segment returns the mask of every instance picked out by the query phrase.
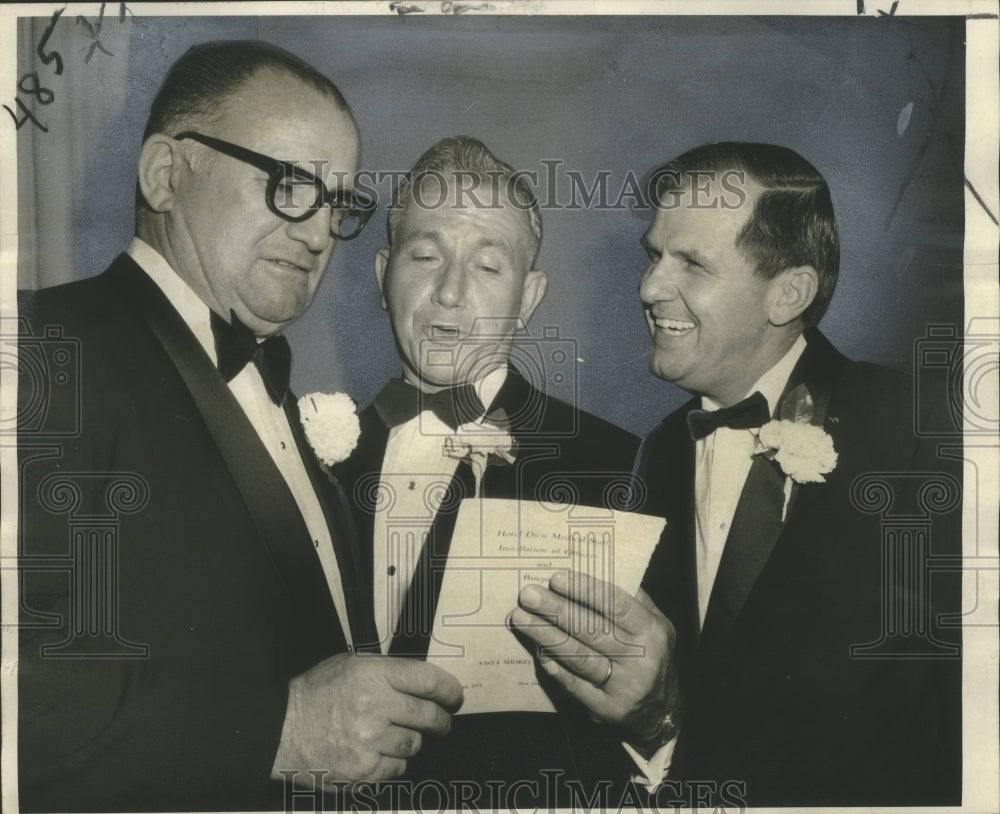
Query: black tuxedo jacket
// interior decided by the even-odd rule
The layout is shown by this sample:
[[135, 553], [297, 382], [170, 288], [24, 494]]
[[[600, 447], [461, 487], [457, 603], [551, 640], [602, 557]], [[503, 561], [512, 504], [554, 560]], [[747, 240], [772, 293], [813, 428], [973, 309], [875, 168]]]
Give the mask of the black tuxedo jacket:
[[[567, 703], [565, 714], [525, 713], [458, 715], [453, 718], [452, 732], [440, 740], [426, 740], [420, 754], [409, 762], [406, 777], [416, 783], [422, 780], [471, 781], [476, 791], [486, 793], [485, 780], [500, 781], [506, 785], [491, 807], [526, 806], [543, 799], [553, 804], [558, 793], [568, 806], [564, 791], [552, 792], [554, 781], [539, 773], [549, 768], [561, 779], [588, 779], [606, 774], [606, 753], [624, 754], [616, 739], [587, 721], [578, 709]], [[503, 409], [511, 423], [509, 431], [518, 444], [514, 465], [487, 466], [480, 487], [484, 498], [567, 500], [590, 506], [617, 505], [625, 500], [638, 439], [624, 430], [537, 390], [511, 366], [503, 385], [487, 412]], [[474, 482], [469, 465], [462, 461], [450, 486], [450, 494], [435, 516], [422, 559], [405, 601], [403, 613], [415, 635], [399, 634], [391, 643], [390, 654], [425, 657], [426, 645], [457, 513], [457, 498], [473, 496]], [[390, 431], [372, 404], [361, 413], [362, 433], [357, 451], [334, 470], [356, 508], [367, 583], [372, 585], [375, 486], [379, 478]], [[489, 798], [478, 796], [477, 806], [489, 805]], [[535, 784], [511, 789], [521, 779]]]
[[665, 805], [672, 794], [690, 798], [694, 784], [679, 792], [676, 780], [707, 784], [701, 793], [757, 805], [883, 805], [952, 804], [960, 802], [960, 664], [957, 629], [942, 627], [941, 613], [958, 611], [959, 593], [955, 558], [960, 554], [961, 476], [957, 460], [937, 456], [936, 445], [914, 433], [914, 386], [908, 377], [873, 365], [846, 361], [818, 331], [809, 331], [807, 347], [790, 378], [787, 389], [806, 383], [816, 405], [814, 421], [830, 434], [840, 460], [824, 482], [795, 485], [786, 521], [780, 521], [781, 495], [771, 504], [753, 489], [753, 468], [733, 521], [702, 629], [699, 625], [695, 573], [694, 444], [687, 432], [686, 413], [699, 405], [697, 398], [669, 416], [644, 442], [636, 467], [649, 493], [644, 511], [665, 514], [669, 523], [650, 565], [643, 585], [677, 629], [677, 658], [687, 710], [668, 782], [658, 800]]
[[[21, 597], [19, 731], [20, 802], [23, 810], [188, 810], [281, 808], [282, 785], [269, 780], [284, 718], [288, 679], [348, 647], [313, 544], [295, 501], [256, 433], [207, 355], [160, 290], [129, 257], [121, 255], [103, 275], [27, 295], [21, 305], [21, 408], [19, 412]], [[304, 444], [290, 396], [289, 419], [329, 524], [356, 634], [369, 638], [370, 600], [362, 597], [348, 510]]]

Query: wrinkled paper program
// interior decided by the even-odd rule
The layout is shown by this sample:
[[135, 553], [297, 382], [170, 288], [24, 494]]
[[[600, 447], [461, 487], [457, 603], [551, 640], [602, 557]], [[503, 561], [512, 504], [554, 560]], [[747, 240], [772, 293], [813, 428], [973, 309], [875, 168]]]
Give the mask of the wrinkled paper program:
[[659, 540], [666, 521], [661, 517], [573, 505], [497, 499], [466, 499], [460, 506], [440, 595], [427, 659], [455, 675], [465, 688], [465, 702], [459, 714], [507, 711], [556, 711], [551, 700], [539, 684], [532, 655], [506, 626], [506, 617], [515, 606], [520, 588], [532, 582], [546, 586], [555, 572], [577, 570], [616, 585], [632, 594], [638, 589], [653, 550]]

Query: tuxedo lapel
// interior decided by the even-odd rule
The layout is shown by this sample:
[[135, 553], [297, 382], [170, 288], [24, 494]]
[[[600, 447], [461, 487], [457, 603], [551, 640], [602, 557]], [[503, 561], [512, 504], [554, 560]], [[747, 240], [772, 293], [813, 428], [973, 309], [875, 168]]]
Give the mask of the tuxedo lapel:
[[290, 395], [285, 402], [285, 410], [299, 453], [321, 506], [330, 534], [342, 582], [353, 640], [357, 648], [366, 649], [368, 644], [377, 642], [378, 636], [372, 611], [371, 581], [366, 581], [357, 527], [346, 494], [335, 478], [328, 476], [305, 437], [301, 423], [296, 399]]
[[806, 385], [814, 402], [814, 411], [811, 423], [822, 428], [824, 426], [833, 392], [847, 361], [817, 329], [808, 329], [804, 335], [807, 341], [807, 346], [791, 375], [782, 396], [782, 400], [797, 386]]
[[290, 597], [304, 609], [322, 637], [318, 644], [322, 650], [342, 650], [346, 645], [329, 589], [302, 515], [284, 480], [247, 417], [196, 338], [159, 288], [130, 257], [123, 255], [106, 272], [108, 280], [136, 309], [160, 343], [180, 375], [216, 444], [260, 536]]
[[[791, 500], [784, 521], [782, 515], [785, 476], [776, 462], [759, 455], [754, 458], [736, 509], [713, 587], [702, 633], [703, 639], [729, 629], [738, 616], [779, 540], [788, 520], [796, 509], [797, 499], [802, 488], [815, 489], [822, 488], [822, 484], [793, 485]], [[784, 399], [794, 388], [805, 384], [813, 400], [812, 424], [823, 428], [833, 389], [846, 361], [816, 329], [805, 332], [807, 345], [793, 371], [778, 403], [777, 414]]]
[[374, 530], [375, 512], [379, 496], [381, 473], [390, 430], [382, 421], [374, 405], [370, 405], [359, 414], [361, 430], [358, 446], [348, 459], [332, 467], [332, 471], [347, 492], [346, 496], [354, 508], [362, 579], [370, 592], [374, 589]]
[[[462, 500], [475, 495], [475, 481], [471, 466], [463, 459], [458, 465], [431, 526], [426, 544], [422, 548], [411, 582], [406, 593], [389, 651], [389, 655], [425, 658], [428, 650], [436, 609], [458, 512]], [[532, 388], [512, 367], [508, 367], [507, 376], [500, 390], [487, 410], [487, 421], [491, 413], [502, 409], [510, 422], [510, 432], [516, 439], [521, 428], [537, 426], [539, 409], [545, 396]], [[489, 465], [483, 474], [481, 486], [483, 497], [516, 497], [518, 467]]]
[[784, 477], [777, 463], [759, 455], [754, 458], [736, 509], [712, 590], [703, 630], [705, 637], [710, 636], [714, 630], [728, 628], [735, 620], [772, 551], [783, 527], [781, 517], [784, 498]]
[[487, 409], [487, 421], [490, 414], [503, 409], [510, 426], [511, 435], [518, 436], [538, 430], [543, 417], [546, 396], [528, 383], [513, 366], [508, 365], [505, 379], [500, 389]]
[[[792, 374], [779, 402], [783, 403], [793, 389], [800, 386], [806, 387], [813, 401], [813, 412], [811, 424], [825, 430], [828, 418], [828, 413], [834, 390], [848, 359], [839, 353], [818, 329], [812, 328], [804, 333], [807, 343], [807, 348]], [[793, 482], [786, 517], [791, 518], [796, 511], [799, 501], [807, 495], [815, 496], [825, 487], [823, 483], [798, 484]]]
[[661, 542], [654, 551], [643, 586], [674, 626], [678, 633], [677, 656], [679, 662], [691, 663], [700, 635], [700, 624], [697, 591], [692, 589], [697, 583], [694, 485], [695, 469], [695, 445], [687, 431], [686, 414], [700, 405], [693, 399], [668, 418], [657, 438], [657, 443], [644, 443], [638, 455], [635, 472], [639, 491], [648, 495], [645, 506], [668, 519]]
[[427, 655], [439, 596], [459, 508], [462, 500], [473, 496], [475, 489], [474, 475], [469, 464], [463, 460], [458, 465], [430, 529], [426, 543], [423, 547], [405, 596], [388, 654], [423, 659]]
[[548, 400], [546, 395], [531, 385], [514, 367], [509, 365], [504, 383], [487, 410], [487, 421], [492, 414], [502, 413], [508, 424], [507, 430], [516, 444], [515, 459], [513, 465], [488, 465], [482, 477], [482, 492], [485, 497], [508, 499], [546, 499], [545, 491], [553, 485], [538, 479], [537, 473], [547, 469], [544, 462], [559, 458], [559, 443], [550, 432], [546, 419]]
[[[459, 501], [474, 492], [471, 469], [465, 463], [460, 463], [442, 501], [442, 507], [436, 515], [406, 591], [389, 646], [389, 655], [426, 658], [436, 605]], [[390, 429], [374, 402], [359, 414], [362, 430], [358, 448], [346, 461], [336, 466], [333, 471], [351, 490], [350, 501], [355, 508], [359, 531], [360, 564], [372, 614], [376, 611], [373, 606], [375, 545], [387, 546], [388, 540], [375, 539], [386, 530], [375, 528], [378, 495]], [[372, 651], [381, 652], [377, 628], [373, 628]]]

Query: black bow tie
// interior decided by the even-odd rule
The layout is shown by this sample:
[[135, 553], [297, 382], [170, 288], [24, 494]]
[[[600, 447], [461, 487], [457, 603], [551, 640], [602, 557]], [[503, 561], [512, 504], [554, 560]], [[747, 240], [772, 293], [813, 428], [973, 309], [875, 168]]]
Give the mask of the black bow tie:
[[231, 325], [213, 311], [211, 315], [211, 323], [215, 344], [219, 372], [227, 383], [237, 376], [249, 362], [253, 362], [258, 369], [270, 397], [275, 404], [282, 405], [288, 393], [291, 362], [291, 352], [287, 340], [281, 335], [274, 335], [262, 342], [231, 312]]
[[712, 411], [698, 409], [692, 410], [687, 414], [687, 424], [692, 440], [696, 441], [709, 435], [719, 428], [746, 429], [760, 427], [769, 420], [770, 414], [766, 398], [758, 391], [745, 399], [730, 407]]
[[472, 385], [467, 384], [442, 390], [434, 393], [427, 393], [402, 379], [391, 379], [375, 399], [376, 408], [383, 421], [391, 428], [411, 420], [424, 410], [431, 410], [441, 421], [454, 430], [463, 424], [478, 420], [484, 415], [486, 409]]

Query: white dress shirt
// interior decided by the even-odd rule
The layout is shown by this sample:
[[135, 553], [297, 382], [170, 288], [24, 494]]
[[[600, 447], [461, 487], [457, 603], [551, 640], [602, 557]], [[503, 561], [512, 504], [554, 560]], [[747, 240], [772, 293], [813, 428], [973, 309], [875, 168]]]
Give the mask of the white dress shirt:
[[[390, 429], [378, 488], [388, 490], [394, 499], [379, 502], [374, 519], [374, 604], [377, 628], [382, 651], [388, 652], [404, 599], [434, 519], [459, 464], [459, 459], [443, 454], [444, 441], [453, 431], [430, 410], [425, 410], [410, 420]], [[506, 380], [506, 368], [499, 368], [492, 371], [473, 385], [483, 404], [489, 406]]]
[[[736, 509], [752, 463], [756, 430], [721, 427], [695, 443], [695, 485], [696, 565], [699, 618], [703, 626], [711, 593]], [[773, 414], [792, 371], [806, 347], [806, 340], [800, 335], [782, 358], [758, 379], [745, 394], [744, 398], [758, 391], [767, 399], [769, 414]], [[625, 747], [642, 773], [632, 778], [652, 793], [667, 775], [676, 743], [675, 738], [647, 760], [626, 743]], [[721, 406], [707, 397], [702, 397], [700, 406], [706, 411], [716, 411]]]
[[[327, 582], [348, 646], [352, 644], [341, 576], [324, 514], [300, 455], [283, 408], [272, 401], [256, 366], [250, 362], [229, 384], [229, 388], [257, 433], [289, 488], [305, 522]], [[213, 364], [217, 362], [210, 310], [192, 289], [176, 273], [159, 253], [139, 238], [133, 238], [127, 253], [160, 288], [183, 320], [192, 331]]]
[[[697, 584], [700, 624], [704, 624], [708, 604], [732, 521], [753, 460], [756, 430], [722, 428], [695, 442], [695, 500]], [[794, 368], [807, 344], [801, 334], [786, 354], [747, 391], [744, 398], [758, 391], [766, 398], [771, 416]], [[706, 397], [702, 397], [702, 410], [716, 411], [721, 406]]]

